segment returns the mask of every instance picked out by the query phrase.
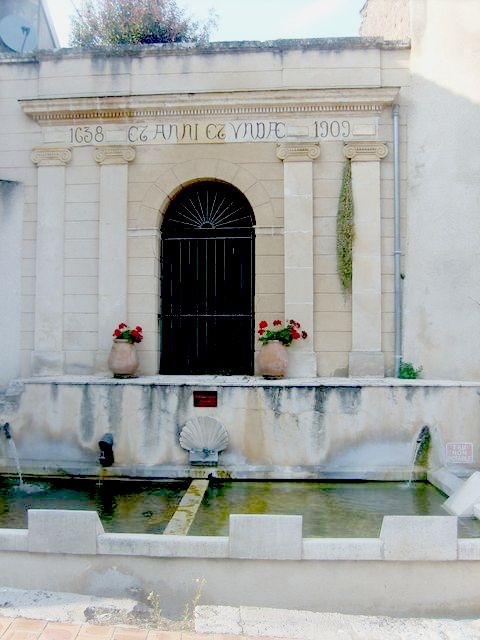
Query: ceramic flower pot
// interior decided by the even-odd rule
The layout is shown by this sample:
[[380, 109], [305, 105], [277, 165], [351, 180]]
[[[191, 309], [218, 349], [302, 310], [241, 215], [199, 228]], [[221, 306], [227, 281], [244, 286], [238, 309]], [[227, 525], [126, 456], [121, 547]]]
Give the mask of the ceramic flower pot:
[[273, 379], [284, 378], [288, 362], [287, 348], [279, 340], [271, 340], [262, 346], [259, 354], [258, 361], [259, 372], [265, 379]]
[[127, 340], [123, 339], [114, 339], [108, 360], [108, 366], [115, 378], [125, 378], [134, 377], [139, 365], [139, 363], [135, 344], [131, 343]]

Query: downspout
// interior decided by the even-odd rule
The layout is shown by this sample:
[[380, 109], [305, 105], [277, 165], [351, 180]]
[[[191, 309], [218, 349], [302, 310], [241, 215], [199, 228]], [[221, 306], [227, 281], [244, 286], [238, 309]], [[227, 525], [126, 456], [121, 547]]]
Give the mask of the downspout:
[[399, 148], [399, 115], [400, 109], [398, 104], [394, 104], [392, 111], [393, 125], [393, 152], [394, 174], [394, 375], [398, 378], [402, 357], [402, 310], [401, 271], [401, 233], [400, 210], [400, 171]]

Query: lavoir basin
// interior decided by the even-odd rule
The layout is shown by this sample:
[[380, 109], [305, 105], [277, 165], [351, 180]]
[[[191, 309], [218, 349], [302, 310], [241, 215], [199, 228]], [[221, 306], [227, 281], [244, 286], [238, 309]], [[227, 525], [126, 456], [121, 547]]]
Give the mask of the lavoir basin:
[[[371, 615], [480, 615], [480, 537], [475, 532], [476, 520], [452, 515], [441, 507], [446, 498], [460, 499], [478, 464], [478, 383], [386, 380], [285, 380], [279, 383], [254, 379], [156, 377], [129, 381], [91, 378], [33, 379], [11, 387], [6, 395], [2, 422], [10, 425], [10, 438], [0, 436], [2, 473], [9, 476], [0, 504], [9, 514], [0, 528], [0, 563], [4, 586], [25, 589], [45, 589], [95, 595], [128, 596], [132, 593], [157, 594], [166, 613], [191, 601], [202, 582], [202, 604], [291, 608]], [[214, 417], [228, 432], [228, 447], [220, 451], [218, 468], [194, 466], [179, 439], [188, 422], [201, 417]], [[14, 509], [10, 494], [16, 494], [14, 442], [26, 485], [47, 483], [19, 498], [20, 521], [8, 520]], [[79, 502], [54, 503], [56, 480], [68, 490], [81, 486], [80, 478], [95, 478]], [[106, 468], [99, 487], [99, 441], [113, 434], [114, 465]], [[416, 449], [425, 425], [430, 429], [429, 459], [416, 461]], [[216, 407], [196, 407], [196, 392], [216, 392]], [[147, 480], [150, 496], [137, 504], [124, 494], [137, 493]], [[473, 456], [451, 457], [464, 446]], [[380, 499], [381, 484], [388, 488], [385, 504]], [[363, 507], [371, 521], [363, 528]], [[117, 514], [129, 515], [117, 524]], [[361, 492], [374, 491], [362, 500]]]
[[[190, 525], [184, 533], [196, 536], [228, 536], [230, 514], [270, 514], [303, 516], [303, 537], [346, 538], [374, 538], [379, 536], [384, 515], [418, 516], [423, 515], [447, 515], [442, 505], [447, 497], [429, 482], [379, 482], [253, 481], [225, 481], [214, 479], [208, 482], [202, 495], [197, 495], [199, 501]], [[143, 481], [27, 478], [20, 484], [14, 477], [0, 481], [0, 528], [26, 528], [28, 509], [92, 510], [97, 512], [106, 532], [162, 534], [176, 513], [191, 481]], [[463, 537], [480, 536], [480, 524], [475, 518], [461, 518], [459, 522], [459, 531]]]

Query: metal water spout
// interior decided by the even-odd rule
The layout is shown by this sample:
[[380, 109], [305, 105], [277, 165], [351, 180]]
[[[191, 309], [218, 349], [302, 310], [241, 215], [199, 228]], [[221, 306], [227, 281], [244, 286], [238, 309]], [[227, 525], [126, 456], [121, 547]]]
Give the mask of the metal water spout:
[[10, 440], [12, 437], [10, 430], [10, 426], [8, 422], [3, 425], [2, 429], [7, 440]]
[[105, 433], [102, 437], [98, 443], [100, 450], [99, 463], [104, 467], [108, 467], [112, 466], [114, 462], [113, 445], [113, 435], [110, 433]]
[[417, 463], [422, 456], [426, 453], [430, 444], [431, 435], [429, 427], [426, 425], [421, 428], [421, 429], [418, 435], [416, 443], [415, 458], [414, 463]]

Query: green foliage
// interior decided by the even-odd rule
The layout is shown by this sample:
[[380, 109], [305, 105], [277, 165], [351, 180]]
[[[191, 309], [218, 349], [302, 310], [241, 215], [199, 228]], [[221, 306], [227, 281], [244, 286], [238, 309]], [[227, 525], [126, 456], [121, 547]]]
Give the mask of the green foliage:
[[155, 622], [160, 626], [160, 622], [162, 621], [162, 613], [161, 602], [159, 594], [154, 592], [150, 592], [147, 597], [147, 599], [150, 604], [152, 611], [152, 617]]
[[337, 216], [337, 269], [343, 289], [347, 291], [351, 289], [352, 277], [352, 254], [354, 235], [354, 214], [352, 184], [351, 167], [351, 160], [346, 160], [344, 167]]
[[201, 598], [202, 592], [206, 582], [206, 578], [196, 579], [196, 589], [191, 601], [186, 603], [184, 609], [183, 620], [186, 624], [190, 619], [193, 619], [195, 611], [195, 608], [198, 604]]
[[398, 374], [398, 378], [405, 379], [415, 379], [419, 377], [422, 370], [421, 366], [417, 368], [410, 362], [401, 362]]
[[273, 320], [273, 329], [270, 329], [267, 321], [263, 320], [260, 322], [257, 332], [259, 335], [260, 342], [264, 345], [271, 341], [279, 341], [285, 346], [290, 346], [294, 340], [305, 339], [309, 336], [306, 331], [301, 330], [301, 325], [296, 320], [292, 319], [283, 324], [281, 320]]
[[134, 329], [129, 328], [125, 323], [120, 323], [114, 331], [112, 335], [115, 339], [119, 339], [126, 340], [131, 344], [135, 343], [139, 343], [143, 340], [142, 327], [137, 325]]
[[185, 15], [184, 10], [179, 7], [175, 0], [83, 0], [72, 19], [72, 30], [69, 43], [74, 46], [101, 46], [135, 44], [190, 42], [207, 42], [211, 30], [215, 29], [215, 18], [212, 13], [206, 24], [202, 25]]

